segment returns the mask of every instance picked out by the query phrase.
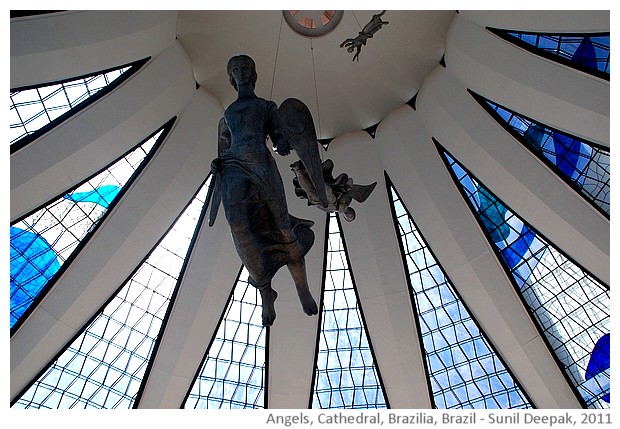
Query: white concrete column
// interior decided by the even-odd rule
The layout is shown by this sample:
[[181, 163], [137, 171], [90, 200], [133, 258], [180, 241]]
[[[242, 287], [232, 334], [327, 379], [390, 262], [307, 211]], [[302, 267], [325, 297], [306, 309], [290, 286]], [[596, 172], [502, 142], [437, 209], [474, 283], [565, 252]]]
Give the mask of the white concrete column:
[[11, 19], [10, 34], [11, 74], [10, 72], [11, 88], [15, 88], [68, 79], [124, 65], [140, 59], [156, 56], [175, 41], [178, 11], [114, 10], [99, 10], [95, 11], [70, 11], [16, 18]]

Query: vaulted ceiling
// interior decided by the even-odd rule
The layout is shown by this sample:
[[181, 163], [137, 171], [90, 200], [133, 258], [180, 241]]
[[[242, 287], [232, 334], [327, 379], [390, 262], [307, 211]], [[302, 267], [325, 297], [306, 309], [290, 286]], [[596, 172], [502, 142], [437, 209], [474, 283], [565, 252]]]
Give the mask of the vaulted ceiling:
[[388, 22], [362, 47], [358, 61], [353, 61], [354, 52], [350, 53], [339, 45], [346, 39], [355, 37], [372, 16], [382, 11], [345, 11], [339, 25], [325, 36], [310, 38], [294, 32], [284, 20], [281, 10], [253, 11], [224, 11], [181, 11], [178, 18], [177, 35], [179, 41], [189, 55], [197, 83], [215, 95], [225, 107], [235, 98], [235, 92], [228, 82], [226, 64], [231, 55], [249, 54], [257, 64], [258, 80], [256, 90], [257, 95], [279, 102], [291, 96], [304, 101], [312, 112], [319, 139], [326, 139], [370, 127], [380, 122], [392, 110], [406, 103], [418, 92], [424, 79], [439, 63], [444, 53], [448, 27], [456, 11], [387, 11], [381, 19]]

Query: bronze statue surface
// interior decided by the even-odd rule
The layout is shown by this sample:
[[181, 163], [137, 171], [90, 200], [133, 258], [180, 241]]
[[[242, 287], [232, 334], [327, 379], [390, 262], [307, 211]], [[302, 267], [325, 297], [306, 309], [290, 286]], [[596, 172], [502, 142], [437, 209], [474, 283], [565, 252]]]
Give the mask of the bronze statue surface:
[[353, 179], [345, 173], [341, 173], [334, 179], [333, 174], [334, 162], [330, 159], [328, 159], [322, 163], [322, 173], [324, 177], [325, 189], [328, 205], [322, 204], [315, 187], [304, 165], [299, 161], [294, 162], [290, 167], [295, 174], [293, 181], [296, 195], [300, 197], [308, 200], [308, 205], [315, 206], [324, 211], [329, 213], [338, 212], [344, 216], [345, 220], [350, 222], [354, 220], [356, 216], [355, 210], [350, 205], [353, 200], [360, 202], [364, 202], [370, 195], [376, 186], [377, 182], [367, 185], [358, 185], [353, 183]]
[[356, 50], [355, 54], [352, 61], [359, 60], [359, 56], [362, 46], [366, 45], [367, 40], [373, 37], [375, 33], [385, 25], [389, 24], [389, 22], [381, 20], [386, 11], [385, 10], [380, 13], [374, 15], [371, 19], [362, 29], [356, 37], [347, 39], [341, 43], [340, 47], [346, 47], [348, 52], [350, 53]]
[[209, 226], [214, 225], [220, 203], [223, 207], [237, 253], [250, 274], [249, 283], [260, 291], [262, 302], [262, 321], [264, 326], [271, 326], [276, 318], [275, 305], [277, 293], [272, 287], [272, 279], [280, 268], [287, 266], [293, 280], [304, 312], [308, 315], [317, 315], [318, 307], [309, 289], [305, 264], [305, 256], [314, 244], [313, 222], [289, 214], [282, 179], [273, 155], [266, 143], [269, 138], [277, 154], [286, 157], [293, 149], [301, 159], [292, 165], [295, 176], [296, 195], [309, 199], [309, 204], [328, 212], [340, 211], [351, 222], [356, 214], [349, 206], [353, 198], [361, 203], [370, 195], [376, 183], [366, 186], [355, 185], [343, 172], [335, 180], [332, 176], [333, 164], [330, 160], [321, 162], [313, 120], [307, 106], [299, 100], [290, 98], [282, 102], [279, 109], [275, 103], [256, 96], [254, 92], [257, 75], [254, 61], [249, 56], [239, 55], [230, 59], [227, 66], [230, 82], [239, 95], [226, 109], [218, 127], [218, 156], [210, 163], [214, 181], [206, 200], [210, 205]]
[[280, 268], [286, 265], [294, 281], [304, 312], [309, 315], [318, 314], [318, 307], [308, 288], [304, 257], [314, 243], [313, 222], [297, 218], [289, 214], [282, 180], [274, 158], [266, 143], [267, 137], [271, 140], [277, 153], [282, 156], [290, 154], [292, 146], [287, 137], [290, 133], [275, 103], [256, 96], [253, 89], [257, 78], [254, 61], [248, 56], [242, 55], [231, 58], [227, 68], [231, 83], [238, 92], [238, 97], [226, 110], [219, 126], [218, 155], [211, 165], [216, 180], [211, 210], [210, 225], [214, 222], [220, 200], [223, 205], [225, 216], [229, 224], [234, 244], [243, 264], [250, 273], [249, 282], [260, 291], [262, 302], [262, 321], [265, 326], [272, 325], [276, 316], [274, 303], [278, 295], [271, 285], [273, 277]]

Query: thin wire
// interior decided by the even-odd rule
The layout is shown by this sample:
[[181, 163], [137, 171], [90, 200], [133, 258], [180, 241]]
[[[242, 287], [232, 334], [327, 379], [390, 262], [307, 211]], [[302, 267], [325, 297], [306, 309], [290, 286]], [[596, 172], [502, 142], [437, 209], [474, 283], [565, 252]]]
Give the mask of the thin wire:
[[352, 13], [354, 17], [357, 22], [360, 29], [360, 30], [363, 29], [363, 28], [359, 22], [359, 21], [356, 16], [354, 12], [352, 10], [351, 13]]
[[281, 14], [281, 20], [278, 38], [275, 57], [274, 66], [273, 70], [271, 87], [269, 100], [272, 101], [273, 91], [275, 79], [275, 73], [276, 75], [278, 57], [280, 44], [282, 30], [282, 26], [284, 18], [284, 14]]
[[315, 61], [314, 57], [313, 42], [311, 38], [310, 40], [310, 44], [312, 60], [313, 70], [314, 81], [315, 91], [315, 97], [317, 113], [317, 119], [318, 123], [319, 135], [321, 135], [321, 128], [320, 113], [318, 97], [318, 91], [316, 75]]

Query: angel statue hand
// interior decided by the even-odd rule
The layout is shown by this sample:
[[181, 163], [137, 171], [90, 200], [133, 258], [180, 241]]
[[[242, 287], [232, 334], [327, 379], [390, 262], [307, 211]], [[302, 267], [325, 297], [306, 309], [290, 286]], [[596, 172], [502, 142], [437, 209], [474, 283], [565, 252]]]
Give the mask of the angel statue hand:
[[289, 155], [291, 150], [291, 147], [287, 141], [282, 141], [278, 143], [276, 147], [276, 152], [281, 155], [284, 156]]
[[215, 175], [221, 172], [221, 160], [220, 158], [216, 158], [212, 160], [211, 165], [211, 173]]

